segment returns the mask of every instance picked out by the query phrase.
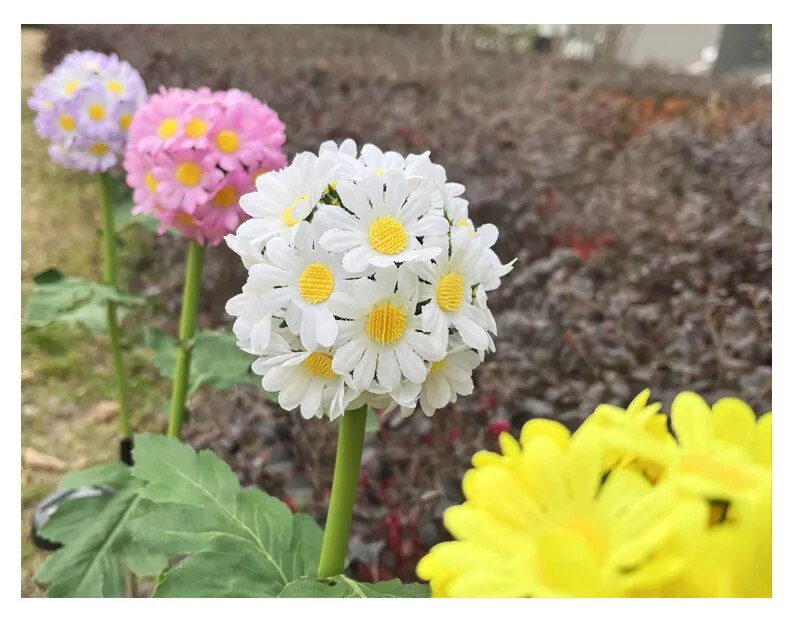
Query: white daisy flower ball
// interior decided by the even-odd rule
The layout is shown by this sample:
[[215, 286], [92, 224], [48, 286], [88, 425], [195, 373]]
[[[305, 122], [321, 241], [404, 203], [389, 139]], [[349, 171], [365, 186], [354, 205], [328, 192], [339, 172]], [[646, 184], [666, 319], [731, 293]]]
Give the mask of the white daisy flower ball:
[[398, 406], [407, 415], [419, 405], [427, 416], [473, 391], [473, 371], [495, 347], [496, 322], [488, 306], [487, 291], [496, 289], [515, 261], [503, 265], [492, 248], [499, 234], [490, 223], [476, 228], [469, 218], [462, 184], [448, 182], [444, 168], [430, 161], [430, 153], [404, 155], [349, 141], [322, 144], [317, 155], [301, 152], [287, 168], [260, 176], [254, 192], [241, 197], [241, 205], [251, 218], [225, 239], [229, 247], [239, 255], [249, 275], [241, 293], [229, 300], [225, 309], [235, 318], [234, 331], [240, 348], [258, 357], [253, 366], [266, 390], [278, 393], [279, 404], [288, 411], [298, 408], [303, 416], [337, 418], [345, 411], [367, 405], [388, 411]]

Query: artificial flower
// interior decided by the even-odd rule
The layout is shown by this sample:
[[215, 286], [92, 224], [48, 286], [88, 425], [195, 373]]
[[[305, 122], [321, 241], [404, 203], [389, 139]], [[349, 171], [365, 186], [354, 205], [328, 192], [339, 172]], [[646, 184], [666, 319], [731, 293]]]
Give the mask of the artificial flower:
[[249, 94], [236, 90], [214, 92], [206, 88], [191, 90], [162, 88], [135, 115], [128, 129], [130, 139], [124, 162], [128, 183], [133, 190], [136, 205], [135, 213], [153, 215], [160, 223], [160, 234], [173, 227], [197, 242], [216, 245], [228, 234], [235, 231], [248, 216], [241, 205], [242, 196], [249, 195], [262, 168], [273, 171], [280, 168], [287, 162], [283, 153], [284, 126], [272, 110]]
[[[359, 151], [353, 140], [322, 144], [317, 154], [299, 153], [288, 168], [259, 176], [254, 191], [240, 197], [240, 205], [250, 218], [224, 240], [240, 257], [249, 274], [241, 292], [229, 301], [225, 310], [235, 318], [234, 329], [240, 349], [269, 360], [275, 336], [282, 328], [298, 339], [302, 352], [320, 352], [332, 359], [332, 371], [355, 396], [348, 409], [366, 405], [388, 411], [398, 406], [407, 415], [419, 405], [429, 415], [473, 390], [472, 371], [494, 347], [495, 320], [487, 306], [486, 286], [493, 288], [511, 267], [489, 257], [497, 234], [484, 225], [482, 234], [453, 242], [446, 210], [465, 207], [462, 185], [447, 183], [445, 169], [431, 161], [428, 152], [404, 156], [366, 145]], [[322, 399], [322, 413], [331, 414]], [[289, 391], [286, 403], [294, 402]]]
[[500, 434], [503, 462], [489, 460], [467, 472], [462, 483], [466, 503], [447, 509], [443, 520], [456, 540], [437, 545], [418, 563], [417, 575], [430, 582], [433, 596], [457, 597], [601, 597], [628, 596], [671, 580], [684, 567], [680, 553], [664, 545], [676, 529], [698, 530], [704, 525], [699, 511], [693, 505], [676, 502], [671, 490], [655, 486], [631, 469], [620, 468], [603, 477], [604, 450], [599, 442], [564, 440], [561, 428], [547, 434], [545, 421], [538, 432], [529, 432], [530, 421], [523, 430], [521, 445], [507, 433]]
[[106, 171], [116, 165], [123, 154], [127, 139], [127, 132], [134, 114], [146, 98], [145, 86], [138, 72], [114, 55], [105, 55], [90, 51], [75, 51], [67, 55], [59, 65], [36, 86], [27, 104], [37, 113], [34, 123], [38, 135], [50, 142], [48, 151], [53, 161], [63, 166], [93, 173]]

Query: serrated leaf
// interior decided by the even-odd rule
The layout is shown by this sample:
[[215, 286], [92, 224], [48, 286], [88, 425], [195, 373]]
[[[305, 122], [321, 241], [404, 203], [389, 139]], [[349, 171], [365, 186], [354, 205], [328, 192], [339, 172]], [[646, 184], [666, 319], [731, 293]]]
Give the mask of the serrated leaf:
[[128, 525], [132, 517], [143, 515], [152, 504], [141, 497], [139, 492], [143, 484], [131, 476], [129, 467], [118, 461], [88, 469], [70, 473], [62, 479], [58, 489], [64, 490], [93, 485], [112, 488], [116, 493], [93, 497], [68, 500], [61, 504], [40, 532], [43, 537], [63, 544], [62, 548], [48, 558], [35, 576], [37, 582], [53, 584], [47, 594], [51, 597], [119, 597], [125, 594], [125, 566], [140, 576], [154, 576], [167, 567], [167, 557], [160, 551], [141, 547], [133, 542]]
[[128, 485], [131, 477], [129, 466], [117, 461], [85, 469], [71, 472], [65, 475], [61, 480], [58, 486], [58, 490], [66, 490], [73, 489], [85, 486], [104, 486], [118, 490]]
[[40, 327], [53, 323], [79, 324], [97, 333], [106, 332], [106, 303], [111, 300], [121, 307], [141, 305], [145, 302], [143, 298], [136, 295], [120, 292], [116, 288], [74, 277], [65, 277], [55, 269], [49, 269], [40, 273], [34, 277], [33, 290], [27, 302], [23, 317], [25, 325], [31, 327]]
[[142, 435], [135, 439], [133, 475], [146, 483], [142, 495], [159, 504], [132, 524], [134, 539], [146, 547], [188, 556], [166, 574], [156, 593], [160, 597], [188, 597], [211, 596], [240, 597], [276, 597], [289, 582], [301, 577], [316, 574], [322, 535], [320, 527], [304, 513], [294, 516], [285, 504], [257, 489], [240, 489], [238, 480], [227, 464], [210, 451], [197, 452], [175, 439], [152, 435]]
[[153, 551], [137, 543], [130, 536], [123, 548], [123, 561], [127, 568], [139, 577], [143, 578], [148, 577], [155, 577], [162, 573], [168, 566], [167, 556], [160, 551], [159, 552]]
[[[235, 337], [230, 333], [215, 331], [200, 331], [194, 338], [191, 354], [190, 375], [188, 396], [193, 395], [203, 384], [217, 390], [230, 389], [240, 384], [258, 384], [259, 380], [250, 370], [253, 358], [237, 347]], [[154, 352], [154, 365], [165, 378], [173, 377], [177, 345], [177, 341], [158, 329], [152, 328], [146, 332], [146, 343]]]
[[[40, 532], [45, 538], [63, 543], [63, 547], [48, 558], [35, 575], [39, 583], [52, 585], [48, 592], [49, 597], [122, 597], [125, 592], [125, 578], [121, 550], [127, 542], [129, 533], [126, 525], [142, 500], [139, 494], [140, 482], [133, 481], [107, 500], [101, 508], [86, 515], [86, 503], [81, 500], [64, 502]], [[74, 527], [75, 515], [82, 517], [84, 521], [82, 526]], [[94, 502], [94, 498], [83, 501]]]
[[423, 598], [430, 597], [430, 591], [427, 586], [419, 583], [404, 583], [397, 579], [376, 583], [367, 583], [359, 582], [342, 575], [328, 579], [304, 578], [291, 582], [284, 588], [279, 597], [295, 597], [308, 598], [323, 597], [346, 598]]

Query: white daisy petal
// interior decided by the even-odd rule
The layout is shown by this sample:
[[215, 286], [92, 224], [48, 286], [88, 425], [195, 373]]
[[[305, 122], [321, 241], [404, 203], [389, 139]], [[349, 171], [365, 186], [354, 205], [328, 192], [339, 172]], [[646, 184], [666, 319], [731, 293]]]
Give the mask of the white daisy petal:
[[376, 376], [382, 386], [390, 390], [394, 389], [399, 385], [401, 378], [401, 372], [396, 357], [396, 353], [392, 350], [384, 350], [379, 353], [378, 359], [378, 363], [376, 371]]

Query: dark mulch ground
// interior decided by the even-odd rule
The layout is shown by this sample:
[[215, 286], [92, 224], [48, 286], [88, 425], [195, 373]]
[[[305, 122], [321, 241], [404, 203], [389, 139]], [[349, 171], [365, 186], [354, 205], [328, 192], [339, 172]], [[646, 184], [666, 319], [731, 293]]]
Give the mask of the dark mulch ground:
[[[446, 505], [460, 501], [459, 480], [474, 450], [494, 446], [497, 430], [536, 417], [555, 417], [574, 427], [601, 401], [624, 404], [646, 385], [667, 405], [680, 389], [694, 389], [710, 399], [736, 393], [762, 412], [771, 406], [771, 93], [743, 85], [619, 68], [596, 68], [527, 55], [489, 55], [441, 47], [437, 29], [266, 27], [61, 27], [51, 30], [45, 59], [52, 64], [73, 47], [116, 52], [140, 69], [149, 85], [248, 89], [276, 109], [288, 126], [288, 154], [317, 147], [323, 139], [350, 137], [400, 151], [432, 150], [434, 160], [446, 166], [449, 179], [465, 183], [474, 220], [500, 225], [499, 255], [520, 262], [492, 299], [499, 326], [498, 352], [478, 371], [476, 393], [433, 418], [390, 419], [368, 440], [353, 533], [354, 573], [362, 578], [413, 577], [414, 561], [444, 534], [439, 517]], [[222, 454], [246, 483], [256, 484], [323, 519], [333, 460], [333, 429], [326, 423], [306, 422], [276, 409], [255, 388], [202, 396], [195, 398], [187, 440]], [[137, 258], [138, 287], [161, 292], [166, 311], [177, 316], [184, 249], [169, 238], [157, 242], [155, 254]], [[241, 286], [244, 271], [228, 250], [219, 247], [207, 260], [201, 320], [204, 326], [229, 323], [222, 307]]]

